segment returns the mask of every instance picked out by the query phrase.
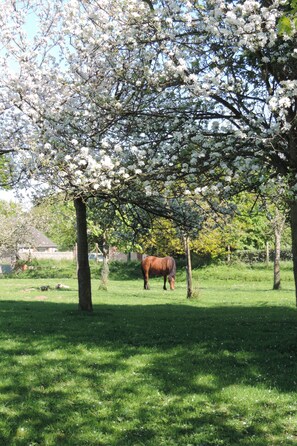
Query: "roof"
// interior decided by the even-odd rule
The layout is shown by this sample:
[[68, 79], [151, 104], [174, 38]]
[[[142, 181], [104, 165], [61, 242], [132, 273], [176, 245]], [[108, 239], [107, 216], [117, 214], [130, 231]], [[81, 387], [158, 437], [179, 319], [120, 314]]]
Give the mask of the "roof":
[[38, 247], [49, 248], [57, 248], [57, 244], [56, 244], [42, 233], [35, 228], [33, 226], [30, 230], [30, 231], [32, 235], [32, 243], [36, 249]]

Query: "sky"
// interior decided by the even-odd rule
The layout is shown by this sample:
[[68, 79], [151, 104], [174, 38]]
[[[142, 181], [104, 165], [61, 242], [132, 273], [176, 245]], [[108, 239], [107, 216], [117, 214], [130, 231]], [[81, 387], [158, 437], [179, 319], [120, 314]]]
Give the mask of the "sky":
[[13, 191], [9, 190], [9, 191], [4, 190], [0, 190], [0, 200], [11, 201], [17, 202], [18, 201], [15, 196]]
[[23, 210], [27, 211], [28, 210], [32, 207], [32, 203], [29, 198], [29, 196], [27, 200], [23, 193], [22, 197], [17, 197], [17, 194], [12, 190], [0, 190], [0, 200], [5, 200], [3, 201], [11, 202], [20, 203], [23, 209]]

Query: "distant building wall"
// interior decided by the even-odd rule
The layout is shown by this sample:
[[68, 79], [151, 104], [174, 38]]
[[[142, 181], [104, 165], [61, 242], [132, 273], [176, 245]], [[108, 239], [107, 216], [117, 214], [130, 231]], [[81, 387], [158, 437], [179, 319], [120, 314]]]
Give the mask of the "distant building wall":
[[[74, 260], [74, 255], [73, 251], [63, 252], [56, 252], [58, 251], [52, 252], [31, 251], [30, 256], [33, 259], [54, 260], [58, 260], [56, 261], [63, 260]], [[28, 253], [20, 253], [20, 257], [25, 260], [28, 259]]]
[[112, 261], [125, 261], [125, 262], [129, 260], [139, 260], [139, 254], [134, 252], [130, 253], [131, 254], [126, 254], [118, 251], [117, 248], [113, 247], [109, 249], [109, 260]]
[[[21, 259], [26, 260], [29, 256], [33, 259], [54, 260], [76, 260], [76, 254], [75, 250], [73, 251], [61, 252], [57, 251], [53, 252], [46, 252], [36, 251], [26, 252], [20, 252], [19, 254]], [[124, 261], [124, 262], [128, 261], [129, 255], [118, 251], [114, 248], [111, 248], [109, 254], [109, 260], [112, 261]], [[131, 253], [130, 260], [142, 260], [142, 255], [137, 253]]]

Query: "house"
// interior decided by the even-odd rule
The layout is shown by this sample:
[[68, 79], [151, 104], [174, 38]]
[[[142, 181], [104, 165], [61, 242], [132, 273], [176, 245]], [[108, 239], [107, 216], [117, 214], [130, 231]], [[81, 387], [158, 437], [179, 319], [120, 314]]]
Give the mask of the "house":
[[35, 228], [33, 226], [30, 230], [30, 233], [28, 239], [30, 242], [25, 243], [22, 245], [20, 245], [18, 250], [20, 254], [22, 253], [43, 252], [52, 253], [57, 251], [58, 249], [57, 245], [46, 236]]
[[5, 273], [11, 272], [17, 256], [23, 260], [27, 260], [30, 258], [48, 258], [48, 256], [53, 256], [56, 254], [63, 254], [62, 256], [63, 258], [64, 253], [57, 253], [58, 249], [57, 245], [42, 233], [32, 226], [27, 232], [26, 237], [27, 241], [18, 245], [17, 254], [15, 250], [11, 251], [2, 252], [1, 258], [0, 269], [0, 274]]

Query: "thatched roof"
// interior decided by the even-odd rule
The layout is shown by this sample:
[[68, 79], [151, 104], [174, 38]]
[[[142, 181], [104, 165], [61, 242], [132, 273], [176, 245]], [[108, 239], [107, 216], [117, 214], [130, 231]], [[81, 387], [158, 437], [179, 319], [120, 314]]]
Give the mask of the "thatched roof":
[[46, 236], [35, 228], [32, 227], [30, 230], [32, 237], [31, 241], [34, 248], [42, 248], [46, 249], [53, 248], [57, 248], [57, 244], [56, 244]]
[[41, 232], [35, 228], [31, 227], [27, 230], [27, 234], [26, 241], [23, 241], [25, 242], [19, 244], [18, 248], [21, 249], [31, 249], [40, 251], [40, 250], [44, 251], [49, 250], [57, 250], [57, 244], [55, 243], [46, 236]]

